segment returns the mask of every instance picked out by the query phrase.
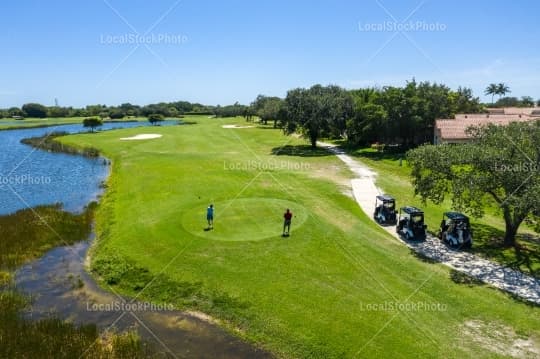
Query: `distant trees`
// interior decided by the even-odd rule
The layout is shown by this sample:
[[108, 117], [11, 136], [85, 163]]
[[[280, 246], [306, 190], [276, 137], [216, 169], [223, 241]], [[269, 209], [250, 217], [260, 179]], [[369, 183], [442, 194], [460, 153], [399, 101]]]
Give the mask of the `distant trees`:
[[356, 145], [363, 144], [368, 137], [375, 142], [384, 142], [386, 133], [385, 129], [388, 125], [388, 114], [382, 105], [371, 103], [357, 103], [355, 109], [355, 115], [347, 123], [347, 134], [349, 143]]
[[11, 117], [15, 116], [24, 117], [25, 115], [25, 113], [20, 108], [16, 107], [12, 107], [7, 110], [8, 117], [9, 116]]
[[153, 125], [155, 125], [160, 122], [164, 121], [164, 116], [161, 114], [150, 114], [148, 117], [148, 121]]
[[275, 120], [274, 121], [275, 126], [279, 120], [280, 112], [285, 104], [282, 99], [278, 97], [270, 97], [262, 95], [259, 95], [251, 105], [251, 111], [257, 116], [258, 116], [265, 125], [271, 120]]
[[46, 118], [47, 116], [47, 108], [44, 106], [40, 104], [36, 103], [29, 103], [22, 106], [22, 111], [28, 116], [26, 117], [41, 118]]
[[237, 102], [236, 103], [232, 105], [224, 106], [223, 107], [219, 105], [214, 108], [213, 110], [213, 114], [217, 117], [230, 117], [243, 116], [245, 115], [248, 108], [248, 106], [242, 105]]
[[83, 126], [86, 128], [90, 128], [92, 133], [93, 131], [94, 133], [95, 128], [99, 127], [103, 125], [103, 121], [99, 118], [95, 117], [91, 117], [89, 118], [85, 118], [83, 121]]
[[72, 111], [72, 109], [63, 107], [59, 107], [56, 106], [47, 108], [47, 117], [54, 118], [58, 118], [67, 117], [71, 115]]
[[503, 97], [496, 101], [494, 105], [492, 106], [497, 107], [532, 107], [536, 104], [535, 103], [532, 97], [528, 96], [524, 96], [519, 99], [516, 97]]
[[456, 113], [483, 113], [484, 108], [479, 99], [473, 96], [471, 89], [461, 87], [454, 91], [442, 84], [423, 82], [417, 83], [414, 79], [402, 87], [367, 88], [352, 90], [346, 90], [337, 86], [326, 86], [316, 85], [308, 89], [298, 88], [289, 91], [285, 99], [260, 95], [252, 102], [250, 109], [265, 123], [271, 120], [287, 133], [299, 132], [314, 146], [319, 137], [343, 138], [353, 145], [363, 145], [379, 142], [400, 144], [404, 147], [411, 147], [431, 141], [433, 137], [434, 123], [437, 118], [453, 118]]
[[535, 103], [533, 98], [529, 96], [522, 96], [521, 99], [521, 103], [523, 107], [534, 107]]
[[[47, 107], [39, 104], [31, 103], [25, 105], [23, 109], [14, 107], [10, 109], [0, 109], [0, 116], [4, 116], [8, 117], [19, 116], [36, 117], [40, 118], [49, 117], [59, 118], [64, 117], [99, 117], [103, 119], [120, 119], [126, 116], [137, 117], [137, 116], [146, 117], [152, 114], [160, 114], [166, 117], [179, 117], [186, 114], [215, 114], [215, 109], [220, 107], [209, 106], [197, 103], [192, 103], [185, 101], [177, 101], [177, 102], [150, 104], [143, 107], [129, 103], [124, 103], [119, 106], [109, 106], [100, 104], [88, 105], [83, 108], [77, 108], [53, 106]], [[232, 116], [245, 115], [248, 107], [240, 104], [223, 107], [220, 116]]]
[[350, 91], [355, 103], [354, 115], [347, 120], [346, 135], [349, 142], [354, 145], [364, 145], [376, 142], [388, 142], [398, 144], [408, 147], [431, 141], [433, 134], [434, 123], [437, 118], [451, 118], [457, 113], [477, 113], [484, 110], [478, 98], [474, 97], [470, 89], [460, 87], [457, 91], [453, 91], [445, 85], [427, 82], [417, 83], [414, 79], [402, 87], [395, 87], [391, 86], [380, 89], [370, 88]]
[[282, 126], [285, 132], [289, 134], [293, 132], [298, 131], [306, 138], [310, 141], [312, 148], [315, 148], [317, 141], [320, 137], [341, 134], [345, 131], [347, 119], [353, 114], [353, 100], [350, 94], [346, 91], [337, 86], [326, 86], [316, 85], [308, 89], [299, 88], [289, 91], [285, 99], [286, 116], [283, 120]]
[[488, 197], [499, 206], [506, 225], [504, 245], [513, 246], [518, 229], [524, 221], [528, 221], [538, 229], [540, 222], [540, 151], [540, 121], [535, 123], [527, 122], [514, 122], [507, 126], [490, 125], [485, 127], [473, 128], [469, 131], [475, 142], [458, 146], [446, 145], [438, 146], [428, 145], [409, 151], [407, 157], [412, 169], [413, 182], [415, 193], [438, 204], [449, 194], [452, 198], [453, 207], [458, 210], [468, 212], [477, 217], [483, 216]]
[[114, 120], [123, 119], [126, 115], [126, 113], [119, 108], [120, 109], [116, 109], [109, 112], [109, 117]]

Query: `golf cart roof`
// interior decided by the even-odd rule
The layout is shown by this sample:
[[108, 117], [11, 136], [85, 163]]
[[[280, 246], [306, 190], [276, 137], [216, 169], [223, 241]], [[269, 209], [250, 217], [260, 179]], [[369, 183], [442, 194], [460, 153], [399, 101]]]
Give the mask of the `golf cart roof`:
[[444, 215], [445, 216], [452, 220], [468, 220], [469, 218], [463, 214], [458, 212], [445, 212]]
[[378, 194], [377, 199], [384, 202], [395, 202], [395, 200], [392, 196], [385, 194], [381, 195], [379, 195]]
[[423, 214], [423, 211], [415, 207], [409, 206], [405, 206], [407, 207], [402, 207], [401, 210], [402, 211], [406, 213], [411, 215], [418, 214]]

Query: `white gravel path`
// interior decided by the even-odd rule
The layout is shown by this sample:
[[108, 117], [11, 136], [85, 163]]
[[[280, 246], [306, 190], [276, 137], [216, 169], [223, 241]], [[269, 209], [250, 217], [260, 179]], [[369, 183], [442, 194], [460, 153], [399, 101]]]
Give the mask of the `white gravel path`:
[[[540, 304], [540, 280], [518, 271], [479, 257], [470, 253], [449, 248], [437, 238], [431, 235], [423, 242], [414, 242], [404, 241], [395, 231], [395, 226], [382, 227], [410, 248], [424, 256], [448, 266], [460, 272], [464, 273], [481, 281], [517, 296], [527, 301]], [[321, 146], [325, 147], [343, 161], [357, 177], [351, 180], [354, 197], [364, 212], [371, 218], [374, 208], [375, 197], [382, 192], [374, 185], [377, 174], [361, 163], [348, 155], [335, 145], [319, 142]]]

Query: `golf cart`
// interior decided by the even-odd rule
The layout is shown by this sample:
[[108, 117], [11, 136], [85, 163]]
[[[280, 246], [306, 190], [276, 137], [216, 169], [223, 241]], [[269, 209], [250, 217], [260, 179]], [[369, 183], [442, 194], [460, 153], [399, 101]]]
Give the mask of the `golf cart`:
[[395, 199], [388, 195], [378, 195], [376, 198], [375, 209], [373, 217], [376, 222], [382, 225], [395, 225], [397, 222], [397, 212], [395, 208]]
[[461, 213], [455, 212], [445, 212], [442, 219], [438, 237], [451, 247], [464, 248], [470, 248], [472, 245], [472, 232], [470, 226], [469, 218]]
[[424, 224], [424, 213], [419, 209], [411, 206], [408, 206], [400, 208], [399, 213], [399, 219], [396, 228], [396, 232], [406, 240], [426, 240], [426, 233], [427, 225]]

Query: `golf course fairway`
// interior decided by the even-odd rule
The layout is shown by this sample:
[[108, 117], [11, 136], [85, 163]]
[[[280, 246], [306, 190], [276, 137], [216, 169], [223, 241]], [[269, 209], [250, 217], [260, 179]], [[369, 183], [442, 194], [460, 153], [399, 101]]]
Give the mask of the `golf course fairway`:
[[[530, 343], [535, 349], [540, 341], [540, 308], [522, 303], [497, 290], [458, 277], [448, 268], [417, 257], [368, 218], [350, 196], [349, 180], [351, 175], [341, 162], [328, 152], [310, 151], [305, 141], [270, 127], [223, 128], [224, 125], [246, 125], [243, 118], [213, 119], [202, 117], [186, 117], [187, 125], [151, 128], [151, 132], [163, 137], [138, 141], [123, 141], [119, 139], [148, 133], [149, 129], [139, 128], [63, 137], [57, 140], [76, 146], [97, 148], [112, 161], [112, 172], [96, 215], [97, 240], [91, 252], [91, 269], [98, 279], [107, 282], [121, 293], [156, 303], [172, 303], [181, 309], [205, 312], [237, 335], [270, 351], [279, 357], [294, 358], [412, 357], [479, 358], [506, 357], [510, 353], [527, 354], [519, 343]], [[294, 213], [290, 237], [282, 238], [282, 214], [288, 207]], [[215, 229], [206, 231], [206, 207], [215, 204]]]

